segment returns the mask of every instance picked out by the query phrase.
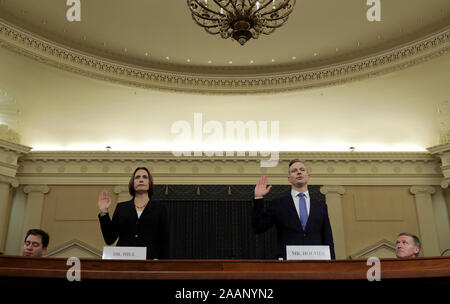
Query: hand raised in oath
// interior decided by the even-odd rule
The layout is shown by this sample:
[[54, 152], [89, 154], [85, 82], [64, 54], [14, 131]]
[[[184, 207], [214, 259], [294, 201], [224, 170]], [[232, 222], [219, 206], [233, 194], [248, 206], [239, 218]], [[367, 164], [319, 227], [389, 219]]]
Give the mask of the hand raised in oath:
[[102, 191], [99, 197], [98, 204], [99, 209], [102, 214], [104, 214], [108, 212], [108, 208], [109, 208], [111, 204], [111, 200], [110, 198], [107, 190], [103, 190], [105, 191]]
[[267, 178], [266, 176], [262, 176], [259, 180], [255, 187], [255, 189], [254, 194], [255, 198], [260, 197], [264, 197], [270, 190], [272, 186], [272, 185], [267, 186]]

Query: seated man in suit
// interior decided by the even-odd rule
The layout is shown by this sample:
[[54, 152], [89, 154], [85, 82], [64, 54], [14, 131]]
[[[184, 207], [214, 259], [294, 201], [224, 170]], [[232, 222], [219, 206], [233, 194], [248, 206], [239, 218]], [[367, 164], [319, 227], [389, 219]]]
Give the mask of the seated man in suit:
[[267, 179], [264, 175], [259, 181], [255, 188], [254, 197], [253, 222], [253, 227], [256, 233], [263, 233], [275, 225], [277, 229], [278, 245], [278, 256], [286, 259], [286, 245], [329, 245], [331, 258], [335, 259], [334, 245], [331, 226], [329, 220], [327, 204], [311, 199], [308, 190], [308, 184], [310, 176], [305, 165], [302, 161], [295, 159], [290, 162], [288, 170], [288, 180], [291, 184], [291, 193], [283, 197], [273, 200], [267, 210], [264, 210], [264, 196], [268, 194], [272, 186], [267, 186]]
[[414, 235], [409, 233], [403, 232], [398, 235], [396, 242], [396, 248], [395, 250], [397, 259], [398, 258], [414, 258], [418, 256], [420, 252], [421, 247], [421, 243], [418, 237]]
[[42, 257], [46, 253], [49, 242], [49, 235], [45, 231], [38, 229], [32, 229], [27, 232], [25, 239], [23, 249], [22, 256], [33, 257]]

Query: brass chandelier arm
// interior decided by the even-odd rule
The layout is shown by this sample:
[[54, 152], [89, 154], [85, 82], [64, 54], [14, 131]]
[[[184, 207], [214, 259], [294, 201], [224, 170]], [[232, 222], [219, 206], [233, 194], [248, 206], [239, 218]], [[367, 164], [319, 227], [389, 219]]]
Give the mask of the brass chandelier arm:
[[197, 4], [202, 8], [207, 11], [215, 15], [219, 15], [220, 17], [220, 13], [218, 13], [210, 9], [202, 4], [197, 0], [187, 0], [187, 2], [192, 13], [196, 15], [196, 16], [200, 18], [214, 21], [218, 21], [218, 19], [214, 19], [201, 16], [202, 15], [199, 15], [197, 11], [191, 8], [190, 3], [193, 1]]
[[285, 19], [287, 19], [283, 21], [285, 22], [286, 21], [290, 14], [290, 12], [287, 12], [286, 14], [280, 17], [276, 18], [267, 18], [263, 17], [262, 19], [263, 19], [267, 21], [275, 21]]
[[196, 24], [202, 27], [207, 28], [212, 28], [217, 27], [220, 25], [218, 24], [219, 23], [210, 25], [204, 24], [200, 22], [193, 16], [192, 17]]
[[211, 29], [209, 28], [205, 28], [205, 31], [210, 34], [212, 35], [216, 35], [220, 33], [220, 30], [219, 30], [216, 32], [211, 31]]
[[[278, 25], [272, 25], [274, 26], [270, 25], [264, 25], [264, 27], [269, 28], [274, 30], [278, 28], [279, 28], [284, 25], [284, 22]], [[272, 30], [269, 34], [273, 32]]]
[[[225, 5], [221, 5], [217, 0], [213, 0], [216, 4], [229, 14], [232, 15], [232, 12], [227, 9], [228, 5], [230, 5], [231, 1], [232, 0], [229, 0], [227, 4]], [[221, 14], [225, 16], [227, 15]]]
[[210, 18], [204, 17], [200, 15], [196, 14], [193, 13], [192, 16], [195, 21], [196, 19], [194, 18], [199, 18], [199, 19], [207, 21], [214, 22], [218, 24], [219, 24], [219, 19], [217, 18]]
[[[269, 5], [270, 5], [270, 4], [272, 0], [268, 0], [267, 2], [261, 5], [259, 9], [258, 9], [254, 12], [253, 12], [251, 16], [253, 17], [257, 15], [258, 13], [259, 12], [263, 10]], [[255, 5], [257, 1], [255, 1], [254, 3]]]
[[[263, 9], [269, 4], [271, 0], [268, 0], [268, 2], [259, 8], [256, 9], [251, 16], [253, 16], [258, 12]], [[255, 7], [257, 2], [261, 2], [257, 0], [252, 0], [252, 2], [250, 2], [251, 5], [249, 9], [249, 12], [251, 12], [254, 7]]]
[[230, 0], [229, 2], [231, 2], [231, 4], [235, 12], [235, 13], [239, 11], [238, 10], [237, 6], [236, 6], [234, 1]]
[[220, 20], [217, 18], [210, 18], [203, 16], [196, 12], [192, 12], [192, 15], [204, 20], [215, 21], [213, 22], [217, 22]]
[[266, 32], [264, 29], [261, 33], [267, 35], [268, 35], [272, 34], [275, 30], [275, 28], [271, 28], [270, 30]]
[[[293, 6], [295, 5], [296, 1], [297, 0], [285, 0], [285, 2], [284, 2], [277, 8], [262, 14], [260, 15], [263, 16], [275, 13], [279, 11], [280, 10], [285, 9], [287, 5], [288, 5], [290, 1], [293, 1]], [[292, 10], [288, 10], [287, 16], [288, 15], [292, 12]]]
[[249, 11], [252, 11], [253, 7], [255, 7], [256, 3], [257, 2], [259, 1], [252, 1], [254, 2], [250, 1], [249, 0], [250, 8], [249, 6]]
[[286, 22], [289, 17], [290, 13], [288, 13], [284, 15], [276, 18], [261, 17], [261, 19], [262, 19], [269, 22], [274, 21], [284, 20], [282, 21], [285, 22]]

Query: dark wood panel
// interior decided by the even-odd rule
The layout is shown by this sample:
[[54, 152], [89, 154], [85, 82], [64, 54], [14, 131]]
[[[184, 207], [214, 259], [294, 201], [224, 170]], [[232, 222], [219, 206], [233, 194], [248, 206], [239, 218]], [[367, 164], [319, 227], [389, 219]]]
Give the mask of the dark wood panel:
[[[370, 267], [365, 260], [311, 261], [244, 260], [170, 260], [148, 261], [121, 261], [81, 259], [81, 276], [83, 280], [93, 279], [112, 280], [264, 280], [366, 280], [366, 274]], [[66, 279], [67, 270], [71, 267], [66, 265], [66, 259], [54, 258], [31, 258], [8, 256], [0, 256], [0, 277]], [[434, 257], [432, 258], [419, 258], [407, 260], [381, 259], [381, 279], [430, 278], [450, 278], [450, 257]]]

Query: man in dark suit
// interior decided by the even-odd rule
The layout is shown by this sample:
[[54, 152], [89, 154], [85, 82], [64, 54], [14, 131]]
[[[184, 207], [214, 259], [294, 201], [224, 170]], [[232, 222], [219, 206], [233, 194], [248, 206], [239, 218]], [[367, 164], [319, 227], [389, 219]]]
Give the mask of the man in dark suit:
[[264, 176], [259, 180], [255, 188], [254, 197], [253, 222], [253, 227], [256, 233], [263, 233], [275, 225], [277, 229], [278, 245], [278, 256], [286, 259], [286, 245], [328, 245], [330, 248], [331, 259], [335, 259], [334, 245], [331, 226], [329, 221], [327, 204], [311, 199], [308, 190], [308, 184], [310, 177], [306, 167], [302, 161], [295, 159], [290, 162], [288, 172], [288, 180], [291, 184], [291, 192], [289, 195], [273, 200], [270, 206], [264, 211], [264, 196], [268, 194], [272, 186], [267, 186], [267, 178]]
[[48, 233], [40, 229], [32, 229], [27, 232], [25, 239], [23, 248], [22, 256], [35, 257], [41, 257], [46, 254], [47, 249], [49, 242], [49, 237]]

